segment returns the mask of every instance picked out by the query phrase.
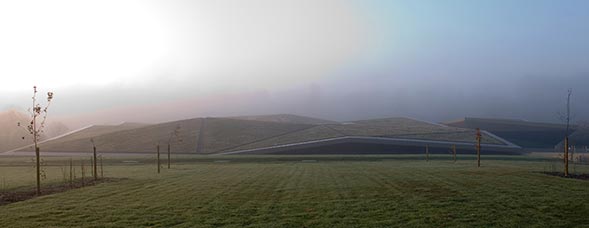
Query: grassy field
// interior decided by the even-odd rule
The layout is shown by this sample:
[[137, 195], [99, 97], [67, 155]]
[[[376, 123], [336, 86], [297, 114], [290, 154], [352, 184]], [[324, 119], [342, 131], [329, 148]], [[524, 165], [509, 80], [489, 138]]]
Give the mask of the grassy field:
[[[508, 226], [531, 226], [554, 227], [589, 226], [589, 181], [567, 179], [541, 174], [553, 164], [544, 158], [483, 156], [483, 167], [476, 169], [473, 157], [465, 157], [454, 164], [448, 156], [434, 155], [428, 163], [419, 156], [401, 156], [218, 156], [178, 158], [172, 169], [164, 169], [158, 176], [152, 159], [144, 158], [127, 158], [109, 159], [105, 168], [106, 176], [127, 178], [122, 180], [45, 196], [0, 207], [0, 227], [204, 227], [363, 227], [418, 226], [444, 227], [453, 226], [473, 227]], [[33, 170], [24, 158], [0, 158], [0, 177], [25, 189], [33, 183], [32, 174], [22, 174]], [[49, 176], [58, 176], [45, 182], [60, 182], [60, 158], [47, 159]], [[577, 165], [576, 171], [589, 171], [589, 167]]]

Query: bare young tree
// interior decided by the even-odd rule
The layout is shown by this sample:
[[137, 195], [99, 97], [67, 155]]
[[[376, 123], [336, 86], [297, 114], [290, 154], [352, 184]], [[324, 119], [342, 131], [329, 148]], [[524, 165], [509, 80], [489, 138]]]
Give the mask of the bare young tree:
[[569, 131], [571, 130], [570, 125], [572, 120], [571, 113], [571, 104], [570, 102], [573, 90], [570, 87], [568, 90], [566, 102], [566, 108], [565, 113], [559, 113], [560, 118], [566, 125], [564, 144], [564, 157], [563, 155], [564, 163], [564, 176], [567, 177], [569, 173], [569, 137], [571, 132]]
[[167, 163], [168, 169], [170, 169], [171, 161], [171, 144], [174, 139], [176, 139], [177, 142], [182, 142], [182, 138], [180, 138], [180, 134], [181, 126], [179, 125], [177, 125], [173, 132], [172, 131], [168, 140], [167, 149], [168, 154], [167, 155]]
[[[47, 92], [47, 102], [44, 108], [37, 101], [37, 95], [38, 91], [36, 85], [33, 88], [32, 107], [28, 110], [31, 116], [31, 122], [26, 126], [26, 130], [33, 136], [33, 143], [35, 148], [36, 170], [36, 181], [37, 187], [36, 191], [37, 195], [40, 195], [40, 182], [41, 176], [40, 149], [38, 145], [41, 136], [44, 131], [46, 121], [47, 117], [47, 111], [53, 98], [53, 92]], [[22, 127], [21, 123], [19, 122], [16, 124], [20, 127]], [[38, 118], [42, 118], [39, 123]]]

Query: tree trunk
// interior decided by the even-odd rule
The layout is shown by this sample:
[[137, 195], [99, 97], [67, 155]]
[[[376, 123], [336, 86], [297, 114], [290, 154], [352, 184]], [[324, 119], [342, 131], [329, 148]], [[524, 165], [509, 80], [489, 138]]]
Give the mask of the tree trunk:
[[569, 145], [568, 136], [565, 137], [564, 150], [564, 169], [564, 176], [567, 177], [568, 177], [569, 171], [569, 161], [568, 157]]
[[39, 195], [41, 194], [40, 183], [40, 176], [41, 172], [40, 167], [40, 148], [35, 144], [36, 164], [36, 194]]
[[481, 161], [481, 151], [480, 138], [479, 141], [477, 143], [477, 167], [480, 167], [481, 163], [480, 165]]
[[171, 153], [170, 144], [169, 142], [167, 146], [168, 151], [167, 158], [168, 160], [167, 161], [168, 169], [170, 169], [170, 164], [171, 160], [170, 160], [171, 158], [170, 157]]

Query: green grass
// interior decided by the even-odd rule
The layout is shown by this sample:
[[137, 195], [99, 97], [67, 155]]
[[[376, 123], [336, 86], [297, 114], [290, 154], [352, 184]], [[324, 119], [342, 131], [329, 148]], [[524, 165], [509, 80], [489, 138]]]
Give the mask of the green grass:
[[[220, 226], [237, 227], [432, 227], [518, 227], [525, 226], [556, 227], [589, 226], [589, 181], [558, 178], [537, 173], [546, 169], [547, 162], [541, 158], [515, 157], [483, 157], [483, 167], [477, 169], [471, 156], [454, 164], [447, 156], [438, 156], [426, 163], [418, 156], [236, 156], [183, 157], [171, 170], [164, 169], [158, 176], [152, 161], [146, 158], [137, 158], [138, 165], [123, 165], [122, 160], [134, 160], [130, 158], [108, 160], [107, 174], [112, 177], [127, 177], [128, 179], [41, 197], [0, 207], [0, 227], [216, 227]], [[4, 172], [21, 164], [19, 158], [10, 161], [0, 162]], [[48, 159], [48, 164], [59, 164], [58, 159]], [[589, 167], [579, 166], [578, 171], [589, 171]]]
[[[41, 151], [60, 152], [92, 152], [92, 145], [89, 139], [93, 138], [99, 151], [106, 152], [125, 152], [129, 153], [140, 152], [155, 152], [157, 143], [162, 145], [162, 150], [166, 149], [171, 133], [180, 125], [180, 137], [182, 141], [172, 140], [172, 151], [183, 153], [196, 153], [198, 144], [201, 143], [202, 153], [207, 154], [216, 152], [287, 133], [308, 128], [313, 125], [287, 123], [255, 121], [223, 118], [197, 118], [150, 125], [127, 124], [116, 126], [95, 126], [72, 134], [65, 137], [46, 142], [40, 145]], [[20, 151], [33, 151], [31, 147]], [[198, 140], [202, 134], [202, 140]]]

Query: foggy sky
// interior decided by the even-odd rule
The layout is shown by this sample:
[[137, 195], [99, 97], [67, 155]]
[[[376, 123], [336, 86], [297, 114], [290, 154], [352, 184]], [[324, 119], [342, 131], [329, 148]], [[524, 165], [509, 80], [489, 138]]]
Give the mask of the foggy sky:
[[[558, 122], [557, 112], [563, 111], [567, 88], [573, 88], [573, 110], [577, 120], [589, 120], [589, 63], [589, 16], [586, 12], [589, 2], [580, 0], [560, 1], [465, 1], [338, 1], [334, 0], [316, 1], [227, 0], [223, 1], [103, 1], [87, 5], [74, 1], [58, 1], [40, 20], [51, 21], [41, 30], [33, 21], [21, 23], [1, 21], [0, 47], [10, 51], [0, 53], [0, 110], [13, 107], [24, 109], [29, 102], [32, 84], [37, 84], [43, 91], [52, 90], [56, 94], [49, 116], [75, 127], [96, 123], [137, 122], [155, 122], [202, 116], [219, 116], [288, 113], [338, 120], [406, 116], [435, 121], [451, 120], [467, 116], [513, 118], [541, 121]], [[23, 5], [4, 5], [0, 2], [0, 9], [16, 12], [12, 17], [28, 12]]]

